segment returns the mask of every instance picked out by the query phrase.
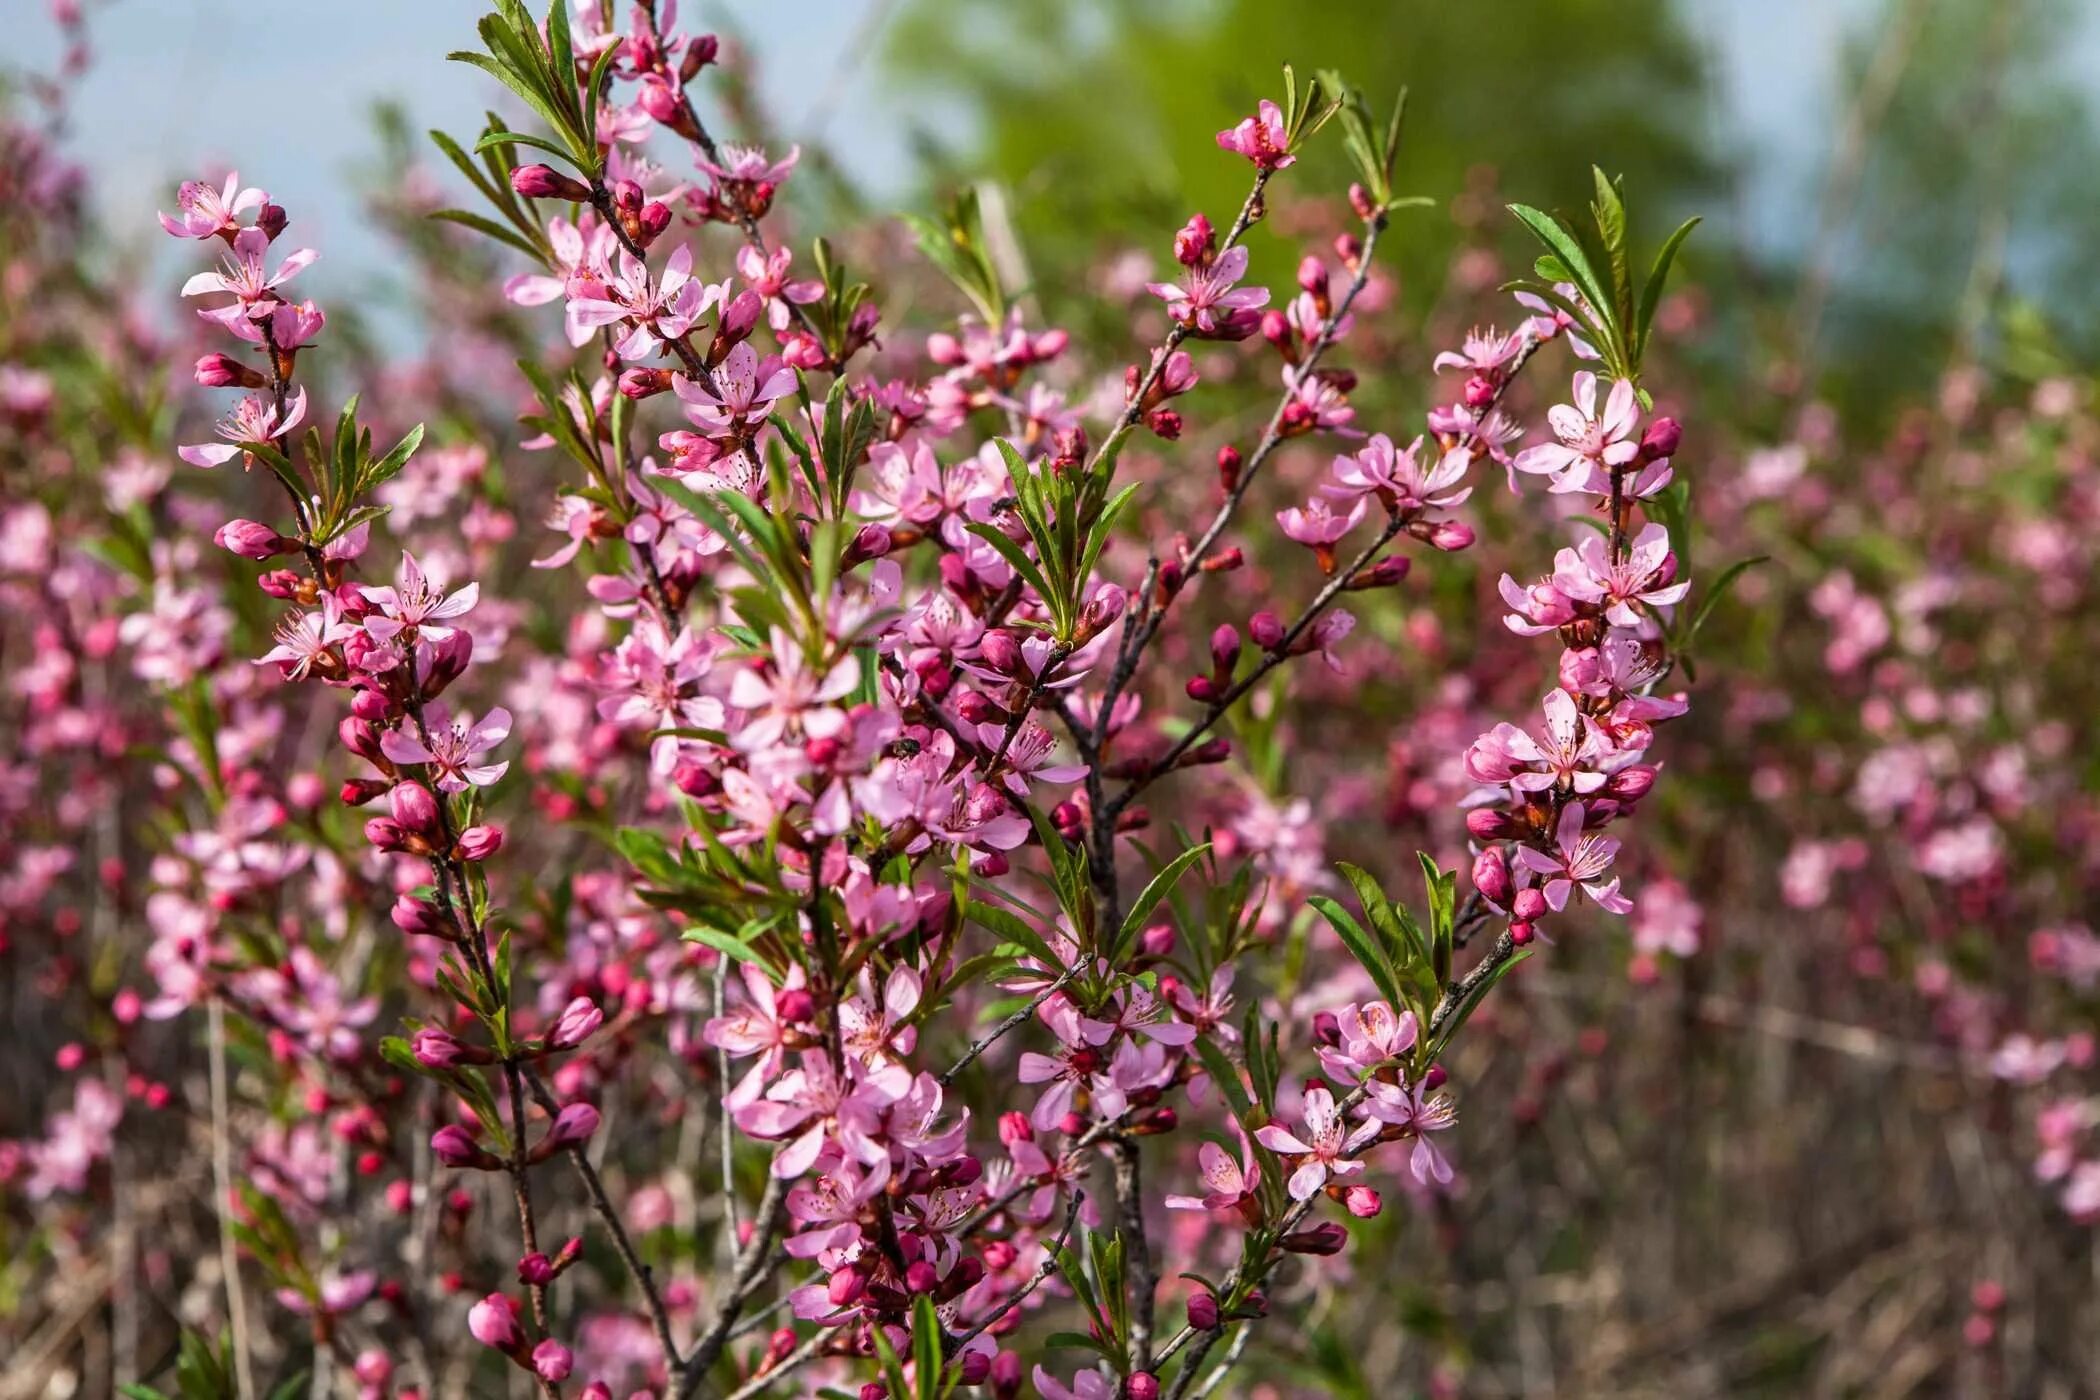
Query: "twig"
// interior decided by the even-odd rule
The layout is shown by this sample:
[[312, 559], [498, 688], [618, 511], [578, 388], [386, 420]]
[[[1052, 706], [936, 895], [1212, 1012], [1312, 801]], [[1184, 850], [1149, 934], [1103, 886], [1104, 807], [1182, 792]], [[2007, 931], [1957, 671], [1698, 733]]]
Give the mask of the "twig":
[[996, 1026], [972, 1043], [958, 1060], [937, 1078], [943, 1088], [994, 1044], [1029, 1019], [1045, 1002], [1065, 988], [1087, 965], [1085, 958], [1079, 958], [1048, 986], [1026, 1005], [1011, 1013]]

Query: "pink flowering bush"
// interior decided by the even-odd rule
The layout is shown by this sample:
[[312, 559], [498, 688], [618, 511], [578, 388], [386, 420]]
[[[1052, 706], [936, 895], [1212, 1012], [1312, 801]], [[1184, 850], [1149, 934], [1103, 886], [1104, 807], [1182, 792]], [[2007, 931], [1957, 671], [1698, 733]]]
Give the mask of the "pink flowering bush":
[[[1624, 937], [1636, 984], [1702, 948], [1708, 885], [1659, 873], [1668, 764], [1725, 773], [1725, 745], [1673, 745], [1693, 651], [1741, 566], [1695, 571], [1716, 533], [1746, 552], [1801, 521], [1698, 525], [1680, 414], [1659, 410], [1648, 364], [1671, 267], [1691, 224], [1637, 249], [1623, 191], [1602, 173], [1580, 221], [1514, 204], [1535, 274], [1498, 289], [1478, 327], [1435, 354], [1419, 421], [1378, 421], [1356, 401], [1360, 375], [1384, 374], [1382, 238], [1421, 201], [1400, 194], [1402, 110], [1286, 72], [1205, 158], [1236, 163], [1246, 192], [1161, 234], [1134, 341], [1090, 344], [1045, 324], [995, 256], [971, 196], [918, 221], [909, 257], [878, 232], [812, 239], [775, 206], [800, 154], [720, 142], [690, 96], [721, 56], [659, 4], [612, 19], [500, 0], [461, 55], [507, 90], [508, 116], [468, 141], [441, 135], [443, 196], [413, 187], [394, 213], [442, 243], [423, 263], [433, 345], [396, 361], [337, 348], [297, 216], [235, 175], [183, 184], [158, 222], [189, 260], [169, 285], [109, 286], [75, 267], [83, 204], [54, 154], [28, 129], [8, 132], [0, 459], [9, 757], [0, 769], [0, 917], [26, 1023], [61, 1046], [0, 1148], [15, 1255], [108, 1310], [134, 1394], [945, 1395], [1151, 1398], [1234, 1391], [1346, 1284], [1405, 1266], [1383, 1216], [1442, 1226], [1467, 1197], [1504, 1189], [1460, 1139], [1459, 1109], [1542, 1092], [1483, 1074], [1520, 966], [1554, 942]], [[2050, 745], [1991, 744], [1977, 704], [1917, 680], [1932, 621], [1993, 589], [1915, 583], [1889, 613], [1864, 565], [1822, 569], [1807, 604], [1874, 740], [1848, 779], [1843, 758], [1759, 760], [1766, 801], [1850, 784], [1854, 815], [1788, 818], [1799, 835], [1776, 887], [1789, 906], [1868, 897], [1838, 877], [1888, 862], [1952, 901], [2016, 897], [2003, 887], [2014, 818]], [[2037, 901], [2032, 967], [2052, 980], [2033, 1021], [1962, 1008], [1955, 960], [1919, 956], [1918, 988], [2031, 1100], [2036, 1171], [2075, 1218], [2100, 1216], [2087, 987], [2097, 966], [2076, 911]], [[1253, 282], [1249, 245], [1321, 139], [1345, 146], [1357, 175], [1290, 289]], [[1419, 857], [1381, 835], [1331, 860], [1318, 719], [1391, 772]], [[1403, 654], [1434, 668], [1452, 644], [1420, 597], [1459, 595], [1482, 682], [1397, 715], [1367, 697]], [[2059, 579], [2080, 547], [2039, 514], [2009, 551]], [[148, 305], [189, 309], [172, 336], [149, 330]], [[67, 1357], [69, 1334], [38, 1341], [37, 1368]]]

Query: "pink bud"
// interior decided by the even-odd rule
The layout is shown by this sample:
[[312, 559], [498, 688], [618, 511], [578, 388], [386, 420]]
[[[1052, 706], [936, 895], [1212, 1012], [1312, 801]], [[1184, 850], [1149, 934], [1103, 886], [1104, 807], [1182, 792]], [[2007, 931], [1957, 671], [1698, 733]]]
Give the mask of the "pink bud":
[[447, 1167], [489, 1169], [500, 1165], [494, 1157], [478, 1146], [469, 1130], [457, 1123], [440, 1128], [431, 1138], [431, 1148], [438, 1160]]
[[1475, 839], [1485, 841], [1505, 839], [1518, 833], [1519, 828], [1515, 820], [1507, 813], [1490, 808], [1477, 808], [1467, 813], [1465, 823], [1469, 834]]
[[1328, 271], [1318, 257], [1308, 254], [1302, 258], [1297, 271], [1297, 281], [1300, 289], [1318, 298], [1324, 298], [1328, 290]]
[[1285, 627], [1274, 612], [1264, 610], [1257, 613], [1250, 619], [1248, 629], [1250, 637], [1265, 651], [1274, 651], [1283, 644]]
[[[397, 897], [391, 911], [392, 921], [407, 934], [454, 939], [458, 931], [434, 904], [405, 893]], [[367, 832], [369, 836], [371, 826], [379, 823], [368, 823]]]
[[1139, 1371], [1131, 1374], [1126, 1383], [1126, 1392], [1130, 1400], [1157, 1400], [1161, 1392], [1159, 1382], [1151, 1372]]
[[905, 1283], [908, 1290], [916, 1294], [931, 1293], [939, 1281], [939, 1274], [932, 1264], [922, 1258], [910, 1264], [905, 1272]]
[[827, 1295], [831, 1303], [837, 1307], [849, 1306], [866, 1292], [867, 1276], [855, 1269], [847, 1268], [832, 1274], [827, 1285]]
[[724, 348], [748, 338], [758, 323], [764, 309], [764, 300], [754, 291], [747, 288], [736, 295], [721, 314], [717, 334], [727, 343]]
[[618, 381], [619, 393], [632, 400], [641, 400], [671, 390], [673, 377], [665, 370], [641, 366], [632, 366], [622, 371]]
[[603, 1013], [589, 997], [578, 996], [567, 1004], [548, 1036], [548, 1043], [551, 1048], [566, 1049], [580, 1044], [598, 1029], [604, 1020]]
[[1034, 1141], [1034, 1131], [1028, 1116], [1018, 1111], [1009, 1111], [1002, 1114], [998, 1121], [998, 1131], [1001, 1142], [1010, 1149], [1018, 1143]]
[[1512, 886], [1506, 858], [1500, 846], [1491, 846], [1482, 850], [1475, 858], [1472, 869], [1473, 884], [1485, 900], [1497, 906], [1506, 907], [1511, 896]]
[[296, 542], [282, 537], [269, 527], [259, 522], [243, 519], [233, 519], [221, 526], [214, 536], [215, 543], [232, 553], [251, 560], [263, 560], [298, 549]]
[[1612, 798], [1625, 802], [1635, 802], [1646, 796], [1653, 787], [1658, 775], [1658, 769], [1651, 765], [1632, 765], [1612, 775], [1606, 785], [1606, 790]]
[[1476, 538], [1474, 530], [1463, 522], [1446, 520], [1436, 522], [1432, 527], [1427, 542], [1435, 549], [1445, 552], [1458, 552], [1470, 547]]
[[1162, 922], [1147, 926], [1139, 936], [1139, 949], [1144, 956], [1155, 958], [1164, 958], [1171, 955], [1176, 945], [1176, 930], [1171, 923]]
[[1286, 1234], [1279, 1243], [1287, 1252], [1320, 1256], [1329, 1256], [1340, 1253], [1346, 1246], [1348, 1237], [1345, 1228], [1338, 1223], [1329, 1220], [1306, 1230]]
[[563, 1147], [575, 1146], [587, 1141], [595, 1134], [601, 1122], [599, 1111], [589, 1103], [579, 1102], [567, 1105], [560, 1111], [539, 1149], [544, 1152]]
[[1186, 267], [1200, 266], [1210, 261], [1215, 247], [1215, 231], [1204, 213], [1198, 212], [1176, 233], [1174, 240], [1174, 254], [1177, 262]]
[[556, 1273], [553, 1263], [544, 1253], [535, 1251], [523, 1257], [518, 1263], [517, 1274], [520, 1283], [529, 1286], [543, 1287], [555, 1281]]
[[1681, 424], [1674, 418], [1665, 416], [1657, 419], [1651, 423], [1643, 435], [1640, 445], [1640, 456], [1643, 461], [1654, 461], [1673, 457], [1681, 444], [1682, 432]]
[[676, 125], [682, 116], [680, 96], [668, 83], [653, 75], [642, 82], [638, 95], [640, 104], [653, 120], [664, 125]]
[[1467, 407], [1477, 410], [1484, 409], [1495, 402], [1498, 392], [1497, 385], [1491, 380], [1481, 375], [1474, 375], [1468, 379], [1463, 387], [1462, 398]]
[[1548, 906], [1542, 893], [1536, 886], [1518, 891], [1515, 895], [1511, 907], [1513, 914], [1520, 920], [1536, 920], [1545, 914]]
[[459, 1041], [448, 1032], [437, 1028], [425, 1028], [415, 1032], [411, 1042], [414, 1059], [426, 1068], [448, 1068], [459, 1062], [463, 1048]]
[[1199, 1291], [1190, 1298], [1187, 1307], [1188, 1324], [1199, 1331], [1208, 1331], [1218, 1327], [1219, 1311], [1216, 1298], [1209, 1291]]
[[547, 198], [586, 203], [590, 197], [590, 189], [575, 178], [564, 175], [543, 163], [515, 168], [511, 174], [511, 186], [516, 193], [524, 197], [536, 199]]
[[215, 352], [202, 356], [195, 364], [195, 380], [201, 387], [258, 389], [268, 382], [262, 374], [229, 355]]
[[783, 988], [775, 994], [774, 1011], [777, 1019], [788, 1024], [804, 1024], [814, 1016], [816, 1008], [814, 997], [805, 988]]
[[550, 1338], [538, 1344], [532, 1351], [532, 1368], [539, 1378], [549, 1383], [558, 1383], [568, 1378], [574, 1365], [571, 1350], [556, 1340]]
[[486, 1346], [508, 1353], [514, 1353], [522, 1348], [524, 1339], [516, 1303], [503, 1293], [491, 1293], [470, 1309], [468, 1325], [471, 1335]]
[[979, 646], [980, 657], [989, 668], [1001, 674], [1013, 675], [1025, 669], [1025, 660], [1020, 645], [1011, 632], [1001, 628], [994, 628], [984, 633]]
[[1346, 1188], [1342, 1202], [1350, 1214], [1357, 1218], [1371, 1218], [1377, 1216], [1382, 1208], [1382, 1201], [1378, 1192], [1371, 1187], [1359, 1185]]
[[414, 782], [403, 782], [396, 785], [390, 795], [390, 808], [394, 819], [404, 829], [414, 834], [426, 836], [435, 835], [439, 828], [439, 812], [435, 799], [429, 790]]
[[500, 849], [504, 838], [502, 827], [491, 824], [473, 826], [464, 831], [455, 845], [455, 854], [462, 860], [478, 863], [488, 860]]

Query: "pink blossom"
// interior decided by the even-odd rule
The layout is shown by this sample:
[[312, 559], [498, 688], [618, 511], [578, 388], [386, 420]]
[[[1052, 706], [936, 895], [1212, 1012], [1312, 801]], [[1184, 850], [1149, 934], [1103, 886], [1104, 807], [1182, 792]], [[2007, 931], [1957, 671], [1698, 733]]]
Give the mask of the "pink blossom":
[[1171, 318], [1197, 336], [1242, 339], [1255, 329], [1255, 313], [1269, 302], [1270, 293], [1267, 288], [1237, 286], [1248, 270], [1249, 253], [1245, 245], [1235, 245], [1211, 261], [1187, 267], [1181, 283], [1158, 282], [1147, 284], [1147, 290], [1165, 301]]
[[318, 251], [303, 248], [287, 255], [274, 273], [267, 271], [264, 260], [271, 240], [260, 228], [242, 229], [235, 237], [219, 271], [194, 274], [181, 289], [184, 296], [198, 296], [219, 293], [230, 294], [237, 300], [228, 306], [205, 311], [203, 315], [222, 324], [231, 324], [235, 319], [265, 316], [281, 301], [275, 290], [319, 258]]
[[260, 393], [247, 395], [214, 427], [225, 442], [182, 446], [177, 451], [181, 459], [193, 465], [208, 468], [216, 467], [243, 453], [242, 445], [250, 443], [268, 443], [287, 434], [303, 421], [306, 405], [305, 389], [299, 388], [290, 393], [281, 420], [272, 397]]
[[720, 181], [749, 184], [779, 185], [799, 161], [800, 145], [793, 146], [785, 157], [777, 161], [771, 161], [759, 147], [724, 142], [719, 148], [720, 161], [707, 159], [703, 154], [696, 157], [695, 163], [702, 172]]
[[710, 434], [727, 434], [754, 428], [765, 420], [775, 402], [796, 391], [796, 374], [775, 354], [761, 358], [747, 341], [733, 347], [714, 373], [715, 389], [691, 377], [679, 375], [673, 381], [674, 392], [686, 404], [686, 417]]
[[1201, 1197], [1169, 1194], [1162, 1203], [1170, 1209], [1215, 1211], [1240, 1209], [1252, 1199], [1261, 1179], [1260, 1166], [1243, 1129], [1235, 1118], [1232, 1125], [1239, 1141], [1239, 1154], [1237, 1160], [1216, 1143], [1206, 1141], [1198, 1151], [1199, 1171], [1207, 1189]]
[[615, 345], [615, 353], [626, 360], [653, 358], [668, 341], [681, 339], [716, 298], [716, 291], [693, 279], [691, 246], [682, 244], [667, 259], [660, 277], [652, 283], [647, 265], [623, 250], [619, 253], [617, 274], [602, 279], [572, 276], [566, 285], [571, 342], [579, 329], [586, 331], [622, 322], [630, 327], [627, 334]]
[[1258, 104], [1257, 115], [1243, 119], [1235, 126], [1217, 133], [1216, 141], [1219, 147], [1242, 155], [1264, 170], [1278, 170], [1293, 164], [1296, 158], [1289, 150], [1289, 136], [1281, 109], [1272, 101], [1263, 98]]
[[363, 629], [383, 645], [404, 636], [409, 640], [445, 641], [456, 631], [447, 622], [472, 610], [479, 600], [479, 585], [471, 582], [453, 593], [427, 577], [414, 556], [404, 551], [397, 585], [366, 586], [361, 589], [362, 596], [380, 611], [364, 618]]
[[1369, 1082], [1365, 1114], [1371, 1122], [1391, 1125], [1414, 1137], [1409, 1168], [1422, 1186], [1448, 1186], [1455, 1176], [1448, 1161], [1427, 1134], [1447, 1130], [1456, 1123], [1456, 1108], [1448, 1094], [1427, 1093], [1421, 1080], [1404, 1087], [1375, 1080]]
[[268, 197], [261, 189], [241, 186], [237, 172], [229, 172], [221, 188], [199, 181], [184, 181], [178, 189], [179, 220], [162, 213], [158, 215], [162, 227], [172, 236], [199, 240], [239, 233], [239, 216], [266, 203]]
[[1352, 1131], [1348, 1130], [1330, 1092], [1322, 1086], [1305, 1090], [1302, 1112], [1305, 1134], [1303, 1138], [1272, 1122], [1255, 1132], [1255, 1140], [1272, 1151], [1304, 1159], [1293, 1171], [1287, 1186], [1293, 1200], [1308, 1201], [1330, 1178], [1345, 1179], [1361, 1174], [1364, 1164], [1350, 1156], [1377, 1135], [1376, 1125], [1363, 1125]]
[[1614, 381], [1601, 415], [1597, 408], [1597, 376], [1587, 370], [1576, 373], [1573, 383], [1574, 405], [1555, 405], [1547, 416], [1558, 442], [1528, 448], [1515, 458], [1515, 469], [1524, 473], [1551, 475], [1553, 491], [1608, 491], [1610, 469], [1632, 465], [1640, 449], [1635, 435], [1639, 417], [1634, 384], [1628, 380]]
[[1585, 829], [1585, 805], [1580, 802], [1570, 802], [1562, 809], [1555, 834], [1555, 848], [1551, 853], [1526, 845], [1517, 848], [1517, 860], [1527, 869], [1547, 879], [1542, 891], [1549, 907], [1557, 912], [1563, 909], [1577, 884], [1603, 909], [1623, 915], [1633, 907], [1631, 902], [1619, 893], [1619, 879], [1604, 880], [1616, 856], [1620, 844], [1616, 839]]
[[476, 724], [467, 715], [452, 721], [440, 706], [429, 713], [423, 737], [404, 729], [389, 730], [381, 737], [380, 748], [388, 759], [398, 764], [429, 765], [434, 769], [436, 787], [448, 792], [463, 792], [470, 786], [487, 787], [499, 780], [508, 768], [508, 761], [490, 764], [475, 761], [510, 737], [512, 714], [502, 707], [493, 708]]
[[749, 288], [764, 300], [769, 323], [776, 332], [785, 331], [793, 320], [793, 307], [818, 301], [824, 294], [824, 283], [813, 279], [792, 281], [787, 277], [793, 252], [785, 246], [777, 247], [768, 255], [747, 243], [738, 252], [736, 261], [738, 272]]
[[1425, 440], [1418, 436], [1404, 451], [1396, 451], [1389, 436], [1375, 433], [1357, 454], [1336, 456], [1332, 465], [1332, 481], [1320, 485], [1321, 493], [1340, 500], [1376, 495], [1389, 510], [1404, 512], [1457, 506], [1471, 495], [1471, 487], [1457, 488], [1471, 465], [1471, 452], [1463, 446], [1439, 452], [1433, 465], [1425, 469], [1418, 459]]
[[1565, 550], [1558, 561], [1554, 583], [1567, 597], [1602, 607], [1608, 620], [1620, 627], [1637, 627], [1641, 621], [1635, 602], [1658, 608], [1680, 602], [1689, 591], [1689, 581], [1672, 581], [1677, 570], [1665, 527], [1653, 522], [1644, 525], [1623, 557], [1614, 557], [1605, 538], [1593, 534], [1584, 539], [1569, 558]]

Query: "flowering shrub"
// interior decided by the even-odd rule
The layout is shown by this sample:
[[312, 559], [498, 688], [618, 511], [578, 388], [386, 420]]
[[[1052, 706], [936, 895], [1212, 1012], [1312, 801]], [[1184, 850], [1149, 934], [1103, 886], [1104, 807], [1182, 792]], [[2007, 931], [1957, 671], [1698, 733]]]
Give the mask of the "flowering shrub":
[[[90, 1259], [137, 1356], [142, 1262], [182, 1295], [179, 1364], [133, 1393], [255, 1394], [298, 1377], [363, 1395], [456, 1394], [517, 1381], [550, 1395], [864, 1395], [1205, 1396], [1262, 1340], [1275, 1290], [1333, 1267], [1394, 1188], [1426, 1215], [1460, 1185], [1451, 1047], [1491, 990], [1549, 936], [1601, 915], [1697, 925], [1681, 885], [1634, 889], [1616, 869], [1624, 831], [1657, 782], [1656, 730], [1688, 709], [1672, 677], [1729, 573], [1694, 601], [1678, 422], [1654, 413], [1643, 365], [1681, 227], [1636, 274], [1621, 191], [1600, 172], [1588, 227], [1514, 205], [1543, 250], [1508, 334], [1483, 329], [1437, 359], [1437, 403], [1419, 432], [1360, 422], [1340, 355], [1379, 305], [1379, 240], [1415, 201], [1395, 193], [1402, 126], [1326, 73], [1217, 134], [1249, 185], [1232, 217], [1190, 216], [1149, 296], [1164, 329], [1116, 381], [1117, 352], [1033, 323], [971, 197], [915, 228], [921, 252], [970, 309], [927, 329], [895, 328], [832, 244], [791, 245], [773, 208], [798, 158], [716, 141], [689, 98], [719, 49], [646, 2], [624, 24], [500, 0], [464, 61], [498, 79], [532, 120], [437, 144], [479, 203], [438, 210], [510, 305], [476, 308], [515, 332], [516, 367], [435, 352], [418, 376], [332, 361], [327, 309], [300, 297], [298, 217], [237, 176], [183, 184], [160, 226], [190, 252], [194, 347], [140, 330], [115, 289], [56, 277], [82, 219], [74, 190], [34, 134], [9, 135], [4, 451], [11, 481], [0, 566], [19, 741], [3, 787], [6, 937], [70, 1032], [48, 1115], [0, 1160], [49, 1260]], [[1471, 493], [1499, 479], [1567, 503], [1572, 543], [1501, 585], [1485, 624], [1534, 641], [1536, 706], [1448, 745], [1463, 791], [1466, 880], [1425, 852], [1417, 887], [1323, 857], [1320, 833], [1241, 770], [1293, 692], [1345, 701], [1358, 624], [1475, 546]], [[1351, 228], [1304, 258], [1288, 299], [1249, 282], [1249, 247], [1305, 143], [1337, 131], [1356, 164]], [[1268, 411], [1198, 456], [1206, 377], [1271, 378]], [[176, 1181], [212, 1202], [195, 1250], [162, 1253], [146, 1231]], [[1538, 434], [1507, 398], [1535, 362], [1574, 376]], [[218, 421], [165, 393], [160, 365], [191, 356]], [[519, 513], [548, 522], [529, 570], [507, 568]], [[1283, 463], [1326, 468], [1268, 511]], [[651, 142], [677, 145], [697, 179], [655, 164]]]

